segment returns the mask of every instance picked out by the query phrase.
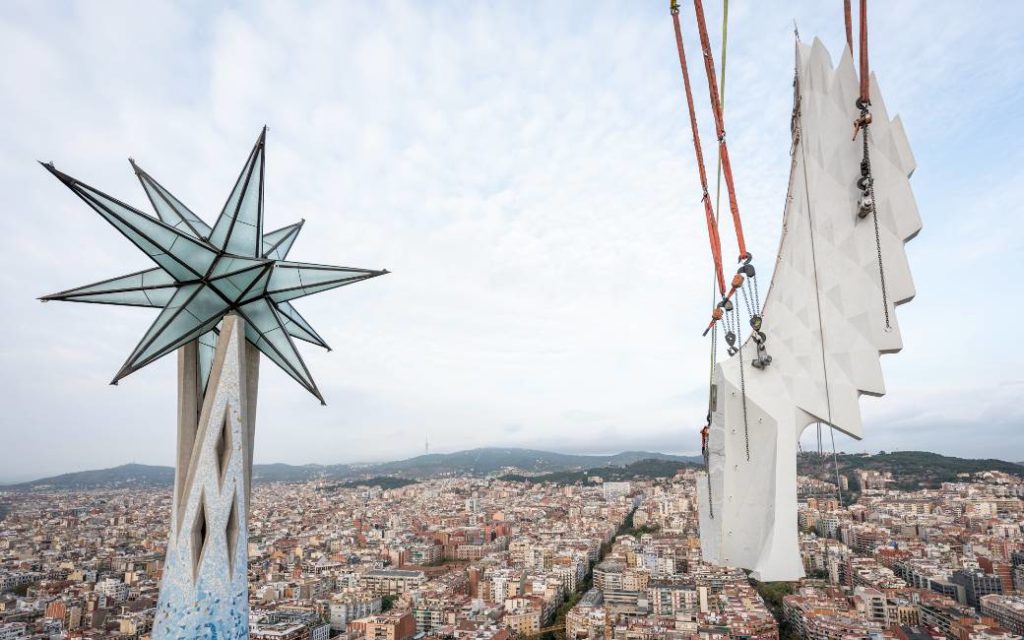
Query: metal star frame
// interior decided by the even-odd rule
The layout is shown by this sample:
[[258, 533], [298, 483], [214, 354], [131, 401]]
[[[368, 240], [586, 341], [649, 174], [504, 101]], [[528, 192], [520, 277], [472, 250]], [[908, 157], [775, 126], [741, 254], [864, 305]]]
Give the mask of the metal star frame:
[[191, 341], [199, 340], [201, 386], [206, 387], [216, 343], [216, 328], [225, 314], [236, 313], [246, 321], [246, 339], [323, 403], [322, 396], [299, 353], [292, 337], [329, 349], [328, 345], [291, 304], [292, 300], [383, 275], [387, 270], [373, 270], [296, 262], [285, 260], [305, 221], [263, 234], [263, 196], [266, 126], [260, 134], [215, 224], [212, 228], [130, 159], [131, 164], [158, 216], [154, 218], [46, 164], [42, 165], [147, 255], [158, 267], [50, 295], [40, 299], [161, 308], [159, 315], [113, 379], [112, 384]]

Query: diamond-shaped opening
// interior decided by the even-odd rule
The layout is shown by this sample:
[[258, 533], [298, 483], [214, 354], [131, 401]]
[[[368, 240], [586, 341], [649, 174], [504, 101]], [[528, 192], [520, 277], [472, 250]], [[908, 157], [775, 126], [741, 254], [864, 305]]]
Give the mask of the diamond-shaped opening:
[[236, 549], [237, 549], [238, 529], [237, 504], [235, 499], [233, 499], [231, 505], [225, 532], [226, 536], [229, 573], [233, 574]]
[[192, 544], [193, 566], [194, 575], [197, 576], [208, 536], [208, 527], [205, 509], [205, 495], [201, 495], [199, 503], [198, 510], [192, 531]]
[[218, 476], [222, 485], [226, 474], [232, 451], [232, 447], [231, 430], [229, 422], [230, 412], [226, 406], [223, 420], [218, 435], [215, 447], [215, 454], [218, 466]]

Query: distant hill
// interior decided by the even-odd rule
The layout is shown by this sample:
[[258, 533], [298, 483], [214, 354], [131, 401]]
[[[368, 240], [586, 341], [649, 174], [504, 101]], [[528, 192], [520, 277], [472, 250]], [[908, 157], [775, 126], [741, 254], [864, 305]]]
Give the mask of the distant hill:
[[451, 474], [462, 475], [486, 475], [500, 472], [511, 467], [520, 470], [533, 473], [587, 469], [599, 467], [622, 466], [647, 459], [682, 461], [692, 461], [698, 458], [649, 452], [635, 451], [624, 452], [612, 455], [598, 456], [559, 453], [519, 448], [480, 448], [447, 454], [434, 454], [424, 455], [401, 461], [380, 464], [372, 466], [375, 473], [398, 475], [405, 477], [426, 477]]
[[[859, 454], [837, 454], [837, 460], [840, 474], [848, 477], [851, 487], [855, 488], [854, 470], [865, 469], [891, 472], [894, 477], [893, 488], [908, 489], [939, 486], [943, 482], [956, 482], [958, 474], [988, 471], [999, 471], [1024, 477], [1024, 465], [995, 459], [965, 459], [921, 451], [899, 451], [871, 455]], [[835, 468], [830, 454], [827, 454], [823, 470], [821, 457], [814, 453], [802, 453], [797, 456], [799, 473], [834, 481]]]
[[[45, 489], [66, 490], [79, 490], [138, 487], [173, 487], [175, 471], [173, 467], [127, 464], [111, 468], [76, 472], [9, 485], [0, 485], [0, 488], [11, 490], [41, 490]], [[291, 465], [277, 463], [262, 465], [254, 465], [253, 476], [255, 482], [297, 482], [309, 480], [324, 475], [326, 467], [319, 465]]]
[[601, 467], [580, 471], [561, 471], [532, 476], [525, 476], [521, 474], [508, 474], [501, 476], [503, 480], [540, 483], [547, 482], [558, 484], [570, 484], [585, 483], [598, 476], [603, 481], [647, 480], [674, 477], [681, 469], [702, 466], [703, 462], [699, 457], [699, 462], [676, 460], [645, 459], [633, 462], [624, 466], [611, 466]]
[[312, 464], [302, 465], [291, 465], [283, 463], [272, 463], [268, 464], [253, 464], [253, 482], [302, 482], [321, 477], [339, 477], [340, 469], [347, 468], [347, 465], [332, 465], [334, 466]]
[[126, 464], [114, 468], [76, 472], [56, 476], [13, 485], [6, 485], [4, 489], [44, 489], [73, 490], [103, 487], [110, 488], [121, 488], [136, 487], [141, 488], [171, 486], [174, 481], [174, 471], [172, 467], [135, 464]]
[[[531, 481], [570, 483], [582, 481], [589, 475], [598, 475], [607, 480], [670, 477], [681, 467], [703, 464], [700, 456], [679, 456], [650, 452], [632, 451], [609, 455], [593, 456], [514, 448], [482, 448], [445, 454], [431, 454], [398, 461], [379, 463], [323, 465], [255, 464], [253, 471], [254, 482], [301, 482], [315, 479], [382, 486], [393, 484], [388, 479], [403, 481], [455, 475], [483, 476], [501, 474], [512, 479], [529, 477]], [[855, 487], [854, 470], [873, 469], [892, 472], [896, 478], [895, 488], [935, 487], [944, 482], [957, 480], [957, 474], [993, 470], [1024, 476], [1024, 465], [993, 459], [980, 460], [959, 458], [921, 451], [904, 451], [871, 455], [838, 454], [840, 471]], [[113, 468], [71, 473], [1, 487], [6, 490], [82, 490], [102, 488], [153, 487], [169, 487], [173, 485], [174, 471], [172, 467], [129, 464]], [[798, 466], [801, 474], [832, 478], [834, 473], [830, 454], [823, 470], [821, 458], [811, 452], [798, 455]]]
[[[430, 454], [399, 461], [379, 463], [323, 465], [255, 464], [253, 468], [253, 482], [301, 482], [319, 478], [330, 480], [364, 481], [370, 477], [379, 487], [382, 477], [415, 479], [454, 475], [484, 476], [512, 470], [534, 473], [577, 471], [601, 467], [620, 467], [644, 460], [657, 460], [679, 462], [696, 462], [701, 458], [637, 451], [624, 452], [612, 455], [592, 456], [513, 448], [482, 448], [445, 454]], [[174, 472], [172, 467], [130, 464], [107, 469], [70, 473], [2, 487], [8, 490], [82, 490], [104, 488], [173, 486]]]

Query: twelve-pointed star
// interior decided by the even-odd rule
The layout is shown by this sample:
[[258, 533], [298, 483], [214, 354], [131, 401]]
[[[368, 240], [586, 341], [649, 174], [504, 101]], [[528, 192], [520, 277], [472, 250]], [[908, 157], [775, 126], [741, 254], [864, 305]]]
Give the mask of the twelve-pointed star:
[[163, 308], [159, 315], [114, 378], [112, 384], [193, 340], [199, 340], [201, 386], [206, 386], [216, 342], [216, 327], [224, 315], [235, 312], [246, 321], [246, 339], [323, 403], [323, 398], [294, 344], [293, 337], [330, 349], [289, 301], [386, 274], [388, 270], [372, 270], [285, 261], [304, 221], [263, 234], [263, 191], [266, 127], [264, 127], [212, 229], [131, 160], [132, 164], [159, 220], [57, 170], [50, 162], [46, 168], [159, 265], [151, 269], [43, 297], [42, 301], [59, 300]]

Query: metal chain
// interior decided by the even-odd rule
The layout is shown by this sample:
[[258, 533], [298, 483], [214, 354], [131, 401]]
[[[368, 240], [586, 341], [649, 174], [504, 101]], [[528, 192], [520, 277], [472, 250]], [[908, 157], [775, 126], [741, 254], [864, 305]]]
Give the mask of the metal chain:
[[748, 297], [746, 282], [744, 284], [740, 289], [741, 294], [743, 298], [745, 306], [747, 310], [748, 317], [754, 315], [754, 310], [751, 305], [751, 301], [749, 295]]
[[[720, 101], [724, 112], [725, 88], [725, 72], [728, 14], [729, 1], [724, 0], [724, 10], [722, 22], [722, 33], [723, 37], [721, 59], [722, 61], [721, 74]], [[716, 196], [714, 211], [714, 216], [716, 229], [718, 228], [720, 205], [722, 170], [721, 151], [719, 148], [717, 163]], [[711, 518], [714, 519], [713, 501], [710, 500], [711, 494], [711, 488], [710, 469], [708, 468], [706, 472], [708, 486], [709, 504], [709, 513]], [[717, 347], [713, 353], [717, 354]]]
[[709, 503], [709, 514], [712, 519], [714, 519], [713, 501], [711, 498], [711, 488], [712, 488], [710, 476], [710, 472], [706, 470], [706, 475], [708, 487]]
[[711, 386], [713, 383], [714, 368], [717, 360], [717, 322], [712, 326], [711, 335], [710, 364], [709, 377], [709, 410], [710, 412], [711, 400]]
[[738, 355], [740, 370], [740, 376], [743, 414], [746, 460], [750, 462], [750, 446], [747, 399], [745, 387], [745, 378], [743, 353], [742, 351], [743, 345], [741, 337], [741, 324], [737, 311], [736, 324], [736, 336], [737, 344], [740, 344]]
[[877, 259], [879, 270], [885, 325], [886, 330], [891, 330], [891, 321], [889, 309], [888, 297], [880, 235], [880, 230], [878, 218], [878, 202], [875, 196], [873, 176], [872, 177], [869, 149], [869, 132], [870, 120], [864, 117], [869, 113], [865, 105], [861, 110], [861, 117], [864, 122], [862, 126], [863, 154], [863, 164], [867, 179], [867, 191], [871, 200], [872, 216], [876, 247]]

